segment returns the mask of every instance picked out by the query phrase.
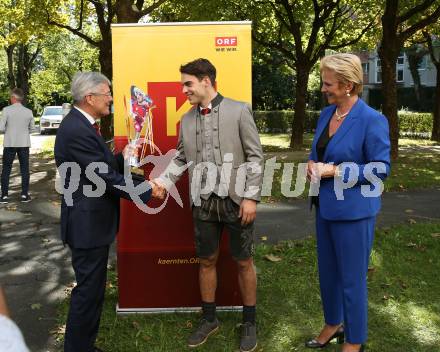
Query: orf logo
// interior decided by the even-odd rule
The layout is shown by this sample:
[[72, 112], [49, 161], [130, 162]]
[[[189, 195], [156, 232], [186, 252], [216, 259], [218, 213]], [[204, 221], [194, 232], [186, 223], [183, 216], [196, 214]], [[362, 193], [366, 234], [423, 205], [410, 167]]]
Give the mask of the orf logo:
[[237, 38], [236, 36], [234, 37], [216, 37], [215, 39], [215, 43], [216, 47], [233, 47], [237, 46]]

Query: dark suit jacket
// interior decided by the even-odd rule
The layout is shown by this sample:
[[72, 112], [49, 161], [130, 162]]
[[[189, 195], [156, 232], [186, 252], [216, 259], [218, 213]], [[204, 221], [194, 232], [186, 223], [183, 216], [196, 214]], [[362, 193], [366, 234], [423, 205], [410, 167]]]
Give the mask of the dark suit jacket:
[[[55, 144], [55, 158], [57, 167], [66, 162], [76, 162], [80, 167], [79, 188], [72, 194], [73, 206], [67, 206], [64, 196], [61, 205], [61, 235], [63, 242], [74, 248], [92, 248], [110, 244], [115, 238], [119, 224], [119, 202], [121, 197], [130, 199], [129, 194], [115, 187], [117, 185], [125, 185], [123, 170], [123, 158], [121, 154], [114, 156], [107, 147], [102, 137], [98, 135], [86, 117], [75, 108], [64, 118], [57, 132]], [[93, 190], [96, 189], [96, 185], [86, 176], [85, 171], [88, 165], [93, 162], [101, 162], [107, 164], [108, 172], [99, 172], [96, 168], [95, 173], [106, 183], [105, 192], [101, 197], [88, 197], [84, 195], [83, 186], [91, 185]], [[66, 190], [72, 180], [71, 173], [67, 171], [63, 186]], [[140, 196], [143, 202], [147, 202], [151, 195], [151, 188]], [[138, 179], [133, 179], [135, 186], [143, 182]]]
[[[370, 186], [373, 173], [376, 178], [383, 180], [390, 174], [390, 144], [388, 122], [386, 118], [378, 112], [367, 105], [363, 100], [359, 99], [329, 142], [326, 149], [323, 162], [338, 165], [345, 162], [353, 163], [359, 172], [356, 183], [350, 188], [343, 190], [344, 200], [337, 199], [334, 178], [322, 179], [320, 183], [319, 194], [319, 210], [322, 217], [328, 220], [355, 220], [375, 216], [381, 208], [381, 196], [365, 197], [362, 192], [362, 186]], [[317, 142], [335, 111], [335, 105], [331, 105], [323, 109], [318, 122], [309, 160], [317, 161]], [[370, 169], [368, 163], [380, 162], [385, 168], [381, 171]], [[346, 169], [342, 180], [347, 183], [349, 178], [356, 175]]]

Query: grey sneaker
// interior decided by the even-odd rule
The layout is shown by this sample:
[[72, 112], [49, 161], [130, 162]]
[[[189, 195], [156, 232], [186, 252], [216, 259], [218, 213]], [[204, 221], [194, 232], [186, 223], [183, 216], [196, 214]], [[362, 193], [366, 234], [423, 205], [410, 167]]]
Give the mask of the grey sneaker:
[[7, 204], [9, 202], [8, 197], [9, 196], [1, 196], [0, 199], [0, 204]]
[[240, 351], [243, 352], [250, 352], [255, 350], [257, 346], [257, 344], [256, 325], [253, 324], [249, 322], [247, 322], [241, 325], [242, 329], [240, 343]]
[[210, 322], [205, 319], [202, 319], [198, 327], [188, 338], [187, 342], [189, 347], [191, 348], [199, 346], [205, 343], [210, 335], [214, 333], [218, 330], [219, 326], [219, 322], [217, 318], [212, 322]]

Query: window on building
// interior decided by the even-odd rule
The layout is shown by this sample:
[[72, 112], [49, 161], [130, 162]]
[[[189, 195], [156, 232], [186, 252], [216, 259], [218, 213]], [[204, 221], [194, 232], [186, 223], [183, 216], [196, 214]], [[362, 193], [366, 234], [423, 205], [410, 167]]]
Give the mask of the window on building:
[[364, 73], [366, 75], [368, 75], [369, 71], [369, 63], [367, 62], [366, 62], [362, 63], [363, 74]]
[[396, 68], [396, 81], [399, 82], [403, 82], [404, 80], [404, 64], [405, 60], [404, 55], [402, 52], [399, 55], [398, 59], [397, 57]]
[[417, 69], [420, 70], [426, 70], [427, 66], [427, 57], [426, 55], [418, 62]]
[[378, 57], [376, 60], [376, 83], [380, 83], [382, 82], [381, 71], [381, 61]]
[[[401, 53], [398, 58], [396, 62], [396, 81], [399, 82], [403, 82], [404, 80], [404, 62], [405, 62], [403, 53]], [[381, 83], [382, 81], [382, 76], [381, 61], [378, 57], [376, 60], [376, 83]]]

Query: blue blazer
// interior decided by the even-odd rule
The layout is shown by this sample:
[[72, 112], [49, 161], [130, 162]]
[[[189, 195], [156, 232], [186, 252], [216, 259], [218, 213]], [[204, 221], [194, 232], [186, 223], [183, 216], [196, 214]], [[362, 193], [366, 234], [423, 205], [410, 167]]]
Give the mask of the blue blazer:
[[[72, 178], [70, 172], [66, 173], [63, 187], [67, 190], [71, 182], [78, 182], [78, 188], [72, 195], [74, 205], [68, 206], [63, 196], [61, 207], [61, 235], [63, 243], [67, 243], [74, 248], [94, 248], [110, 244], [115, 238], [119, 224], [119, 208], [120, 198], [131, 199], [129, 194], [115, 187], [117, 185], [126, 185], [123, 173], [123, 160], [122, 155], [113, 156], [102, 137], [98, 135], [91, 124], [83, 114], [74, 108], [63, 120], [57, 132], [55, 144], [55, 158], [57, 167], [66, 162], [74, 162], [82, 169], [78, 180]], [[104, 194], [99, 197], [88, 197], [84, 195], [83, 186], [91, 186], [94, 191], [97, 187], [85, 174], [86, 167], [93, 162], [102, 162], [107, 164], [108, 172], [101, 172], [95, 169], [95, 173], [105, 182], [106, 188]], [[145, 203], [150, 198], [151, 188], [140, 196]], [[140, 184], [143, 180], [133, 179], [134, 186]]]
[[[382, 185], [382, 181], [390, 174], [390, 145], [388, 121], [384, 116], [370, 107], [359, 98], [347, 116], [329, 142], [326, 149], [323, 162], [338, 165], [342, 163], [352, 163], [347, 167], [343, 167], [343, 179], [333, 178], [321, 179], [319, 190], [319, 210], [322, 217], [328, 220], [355, 220], [375, 216], [380, 209], [381, 203], [380, 193], [373, 196], [367, 191], [373, 191]], [[318, 162], [316, 145], [318, 140], [336, 109], [336, 105], [330, 105], [322, 110], [317, 126], [309, 159]], [[373, 162], [381, 163], [380, 168], [376, 166]], [[352, 186], [346, 189], [348, 182]], [[341, 187], [343, 181], [347, 184]]]

